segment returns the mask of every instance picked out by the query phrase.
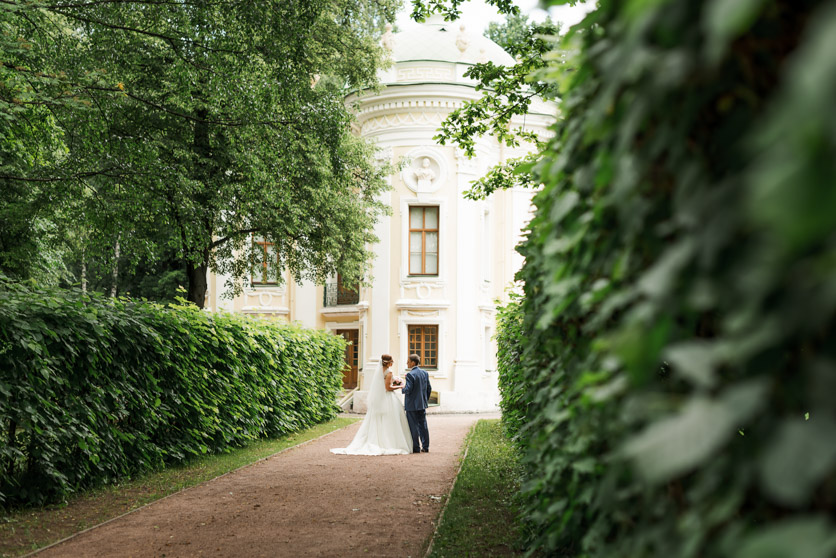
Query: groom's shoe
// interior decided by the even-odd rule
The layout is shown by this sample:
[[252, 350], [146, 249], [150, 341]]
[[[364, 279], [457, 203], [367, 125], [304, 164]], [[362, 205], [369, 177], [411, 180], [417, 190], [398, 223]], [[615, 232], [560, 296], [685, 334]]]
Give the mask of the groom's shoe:
[[429, 451], [429, 449], [427, 448], [425, 448], [421, 450], [421, 452], [425, 452], [428, 453]]
[[413, 450], [412, 454], [413, 453], [420, 453], [420, 451], [418, 450]]

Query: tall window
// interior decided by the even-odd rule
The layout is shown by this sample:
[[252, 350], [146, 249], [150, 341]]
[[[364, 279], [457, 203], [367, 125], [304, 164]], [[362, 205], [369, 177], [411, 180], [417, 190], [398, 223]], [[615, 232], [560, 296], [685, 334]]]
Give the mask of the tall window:
[[339, 273], [337, 276], [337, 305], [344, 305], [357, 304], [359, 301], [359, 282], [349, 283], [344, 282], [342, 277]]
[[268, 262], [270, 257], [275, 257], [278, 265], [278, 256], [273, 248], [273, 243], [269, 242], [262, 238], [253, 237], [253, 251], [254, 255], [253, 260], [251, 281], [253, 285], [277, 285], [277, 280], [269, 281], [269, 269]]
[[438, 369], [438, 325], [408, 325], [409, 350], [409, 354], [418, 354], [421, 358], [422, 368]]
[[438, 206], [427, 207], [423, 206], [414, 206], [410, 208], [409, 253], [409, 275], [438, 275], [439, 235], [439, 210]]

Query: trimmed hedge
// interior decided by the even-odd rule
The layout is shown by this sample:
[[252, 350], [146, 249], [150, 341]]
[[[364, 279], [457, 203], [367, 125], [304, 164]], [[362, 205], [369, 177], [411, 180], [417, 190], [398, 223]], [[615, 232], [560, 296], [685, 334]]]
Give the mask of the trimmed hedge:
[[65, 498], [69, 493], [164, 467], [202, 453], [219, 452], [262, 436], [279, 436], [335, 417], [338, 411], [334, 397], [341, 387], [344, 341], [326, 332], [227, 314], [211, 314], [190, 306], [166, 307], [149, 302], [85, 295], [77, 291], [51, 290], [23, 286], [0, 280], [0, 424], [3, 430], [0, 445], [0, 501], [6, 505], [41, 504]]
[[509, 303], [497, 307], [497, 364], [499, 373], [498, 384], [500, 395], [500, 407], [502, 411], [502, 423], [506, 433], [511, 437], [517, 436], [525, 425], [527, 404], [530, 394], [528, 390], [526, 372], [522, 362], [524, 346], [524, 322], [521, 306], [523, 300], [518, 294], [511, 292]]
[[504, 310], [500, 332], [504, 419], [525, 453], [526, 481], [523, 489], [532, 550], [550, 556], [582, 557], [827, 558], [836, 555], [836, 122], [836, 1], [665, 0], [650, 2], [601, 1], [568, 42], [572, 60], [563, 68], [555, 61], [542, 77], [561, 86], [563, 117], [534, 171], [534, 181], [543, 183], [527, 238], [519, 250], [527, 258], [519, 277], [524, 283], [525, 300]]

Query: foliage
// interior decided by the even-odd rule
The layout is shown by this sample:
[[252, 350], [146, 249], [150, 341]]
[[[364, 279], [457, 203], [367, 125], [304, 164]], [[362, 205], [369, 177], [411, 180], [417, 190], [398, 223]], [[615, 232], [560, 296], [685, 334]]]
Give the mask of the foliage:
[[10, 175], [35, 173], [57, 162], [65, 150], [62, 134], [55, 117], [43, 104], [44, 100], [39, 95], [41, 86], [57, 77], [39, 75], [26, 71], [26, 61], [44, 55], [26, 38], [19, 35], [12, 23], [12, 11], [4, 5], [0, 9], [0, 273], [15, 277], [43, 277], [38, 268], [38, 262], [31, 255], [45, 249], [44, 243], [50, 237], [43, 232], [50, 227], [40, 217], [46, 192], [40, 183], [32, 184], [8, 181], [6, 177]]
[[[533, 29], [537, 24], [529, 20], [529, 16], [521, 13], [507, 15], [505, 21], [501, 23], [495, 22], [490, 22], [484, 32], [484, 36], [496, 43], [512, 56], [516, 56], [526, 52], [528, 47], [527, 43], [534, 38]], [[547, 24], [554, 27], [554, 31], [558, 30], [549, 17]]]
[[832, 514], [836, 501], [836, 263], [836, 164], [836, 128], [831, 104], [836, 92], [836, 1], [687, 2], [622, 2], [599, 0], [597, 9], [569, 33], [562, 50], [576, 53], [568, 65], [554, 59], [543, 78], [560, 87], [562, 119], [531, 173], [545, 187], [535, 198], [536, 212], [520, 250], [527, 260], [519, 275], [526, 293], [518, 311], [513, 303], [501, 315], [503, 409], [524, 453], [526, 516], [532, 527], [531, 549], [550, 555], [596, 557], [827, 557], [836, 552]]
[[[359, 280], [370, 262], [374, 223], [388, 210], [376, 198], [386, 187], [384, 170], [375, 163], [373, 147], [349, 133], [350, 115], [343, 101], [345, 89], [373, 85], [385, 51], [375, 42], [381, 22], [394, 19], [395, 0], [335, 0], [184, 3], [109, 0], [77, 3], [36, 1], [2, 3], [5, 43], [26, 45], [11, 52], [17, 59], [0, 64], [0, 116], [14, 124], [13, 136], [0, 139], [0, 152], [12, 145], [17, 158], [0, 176], [5, 186], [42, 185], [43, 196], [22, 199], [15, 223], [27, 223], [28, 213], [39, 207], [55, 219], [74, 224], [85, 258], [107, 261], [118, 242], [121, 256], [135, 263], [174, 251], [188, 275], [190, 300], [203, 306], [208, 269], [231, 276], [230, 287], [236, 291], [263, 262], [280, 281], [286, 269], [297, 279], [322, 280], [338, 271], [350, 280]], [[38, 166], [20, 161], [24, 154], [46, 152], [56, 137], [66, 149]], [[32, 130], [24, 110], [45, 112], [43, 126]], [[272, 243], [273, 251], [267, 254], [253, 247], [253, 234]]]
[[341, 387], [344, 340], [324, 332], [232, 315], [204, 313], [192, 305], [167, 308], [148, 302], [85, 295], [77, 291], [27, 287], [4, 280], [0, 287], [0, 413], [4, 441], [0, 448], [0, 492], [6, 505], [54, 501], [82, 488], [109, 483], [206, 453], [219, 452], [263, 436], [279, 436], [335, 417], [335, 395]]
[[[179, 291], [188, 283], [187, 275], [176, 255], [170, 251], [158, 253], [149, 253], [145, 259], [133, 262], [132, 255], [124, 255], [114, 261], [113, 254], [102, 254], [90, 258], [88, 254], [76, 252], [77, 245], [73, 243], [73, 250], [65, 252], [63, 258], [67, 265], [68, 278], [58, 285], [66, 287], [78, 286], [82, 275], [86, 278], [87, 291], [112, 292], [113, 282], [113, 265], [118, 267], [116, 290], [118, 294], [134, 298], [142, 298], [161, 303], [173, 302], [182, 295]], [[82, 264], [85, 268], [82, 272]]]
[[[427, 17], [433, 13], [443, 13], [448, 21], [459, 19], [461, 12], [457, 7], [469, 0], [411, 0], [413, 10], [411, 17], [417, 21], [424, 21]], [[495, 6], [501, 13], [520, 14], [519, 8], [514, 4], [513, 0], [485, 0], [487, 5]]]
[[499, 372], [499, 388], [501, 397], [500, 404], [502, 411], [502, 421], [508, 433], [512, 436], [519, 432], [525, 423], [527, 411], [526, 404], [526, 383], [525, 368], [521, 352], [525, 336], [522, 308], [522, 296], [511, 292], [509, 301], [503, 305], [498, 306], [496, 339], [497, 345], [497, 364]]
[[[459, 108], [451, 112], [443, 122], [434, 139], [443, 145], [453, 143], [465, 151], [468, 157], [475, 156], [476, 142], [480, 136], [490, 135], [511, 148], [529, 142], [536, 153], [542, 146], [537, 135], [520, 124], [520, 118], [527, 114], [534, 99], [554, 100], [558, 88], [552, 83], [539, 78], [549, 61], [560, 26], [548, 18], [540, 23], [530, 22], [512, 2], [488, 1], [506, 15], [506, 21], [501, 24], [492, 23], [485, 32], [485, 36], [496, 42], [515, 58], [515, 63], [508, 66], [491, 62], [474, 64], [463, 74], [477, 81], [476, 90], [482, 94], [479, 98], [467, 101]], [[473, 182], [471, 189], [465, 192], [465, 198], [482, 200], [496, 190], [513, 186], [524, 187], [535, 186], [528, 171], [532, 160], [529, 156], [509, 160], [492, 168], [487, 175]], [[413, 17], [425, 17], [434, 12], [443, 13], [448, 20], [458, 17], [461, 0], [424, 2], [413, 0]]]

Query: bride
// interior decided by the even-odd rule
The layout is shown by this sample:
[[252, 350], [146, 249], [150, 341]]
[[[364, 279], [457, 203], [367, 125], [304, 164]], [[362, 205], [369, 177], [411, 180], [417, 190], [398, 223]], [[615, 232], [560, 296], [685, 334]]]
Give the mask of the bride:
[[393, 374], [390, 369], [393, 363], [393, 357], [383, 354], [381, 358], [381, 364], [376, 370], [372, 377], [368, 398], [368, 410], [359, 430], [348, 447], [331, 449], [331, 453], [358, 455], [384, 455], [412, 453], [412, 440], [403, 405], [395, 391], [403, 388], [403, 381], [393, 379]]

